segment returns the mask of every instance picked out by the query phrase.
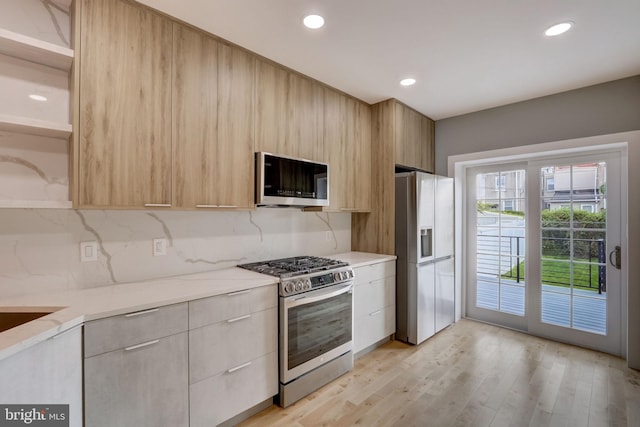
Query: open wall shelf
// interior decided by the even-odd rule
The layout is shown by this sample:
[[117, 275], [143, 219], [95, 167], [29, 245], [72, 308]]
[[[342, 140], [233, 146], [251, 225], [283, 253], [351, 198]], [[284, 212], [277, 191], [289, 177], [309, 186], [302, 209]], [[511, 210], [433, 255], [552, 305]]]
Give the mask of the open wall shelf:
[[74, 51], [68, 48], [43, 41], [7, 30], [0, 28], [0, 53], [33, 62], [65, 71], [69, 71], [74, 58]]
[[64, 124], [51, 122], [28, 118], [0, 114], [0, 131], [6, 131], [41, 136], [56, 138], [67, 139], [71, 135], [72, 127], [70, 124]]

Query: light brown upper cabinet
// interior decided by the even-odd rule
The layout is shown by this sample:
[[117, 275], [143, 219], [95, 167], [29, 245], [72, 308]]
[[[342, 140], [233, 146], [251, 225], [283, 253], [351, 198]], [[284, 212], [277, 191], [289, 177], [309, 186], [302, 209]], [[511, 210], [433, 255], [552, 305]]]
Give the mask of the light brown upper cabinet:
[[400, 103], [395, 100], [394, 111], [395, 133], [394, 138], [395, 142], [396, 164], [412, 168], [416, 168], [430, 172], [434, 172], [434, 159], [433, 155], [434, 145], [434, 123], [431, 119]]
[[226, 45], [203, 33], [174, 23], [173, 52], [173, 172], [174, 206], [180, 208], [253, 208], [254, 105], [255, 59], [243, 50]]
[[297, 147], [296, 157], [307, 159], [322, 161], [324, 157], [324, 143], [323, 138], [324, 116], [323, 110], [324, 106], [323, 87], [319, 84], [309, 79], [293, 73], [289, 73], [288, 109], [288, 138], [291, 142], [291, 146]]
[[295, 152], [288, 137], [287, 124], [288, 108], [287, 104], [288, 88], [288, 71], [267, 62], [258, 60], [256, 74], [257, 95], [256, 110], [256, 151], [264, 151], [276, 154], [293, 156]]
[[218, 147], [217, 178], [219, 194], [219, 202], [221, 206], [229, 205], [241, 208], [254, 207], [254, 152], [255, 148], [254, 132], [255, 110], [255, 57], [240, 49], [226, 45], [221, 45], [220, 53], [219, 72], [218, 135]]
[[78, 180], [75, 184], [74, 207], [89, 207], [143, 208], [148, 204], [166, 206], [171, 205], [171, 56], [172, 34], [171, 21], [148, 10], [120, 0], [86, 0], [81, 3], [81, 29], [79, 90], [79, 135], [74, 159], [76, 163]]
[[325, 157], [330, 166], [330, 205], [325, 211], [339, 211], [366, 212], [371, 208], [370, 196], [371, 190], [371, 111], [368, 105], [330, 89], [326, 87], [324, 94], [325, 125], [324, 127]]
[[265, 151], [280, 155], [313, 160], [322, 161], [324, 156], [323, 135], [324, 116], [323, 111], [323, 86], [314, 81], [265, 61], [258, 61], [257, 68], [256, 141], [256, 151]]

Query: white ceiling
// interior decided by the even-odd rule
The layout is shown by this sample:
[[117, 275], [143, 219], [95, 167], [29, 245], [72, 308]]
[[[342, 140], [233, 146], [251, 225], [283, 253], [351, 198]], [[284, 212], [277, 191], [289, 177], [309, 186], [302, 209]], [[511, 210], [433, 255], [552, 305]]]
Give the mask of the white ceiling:
[[[137, 0], [370, 103], [396, 98], [435, 120], [640, 74], [640, 0], [244, 0]], [[574, 29], [555, 38], [544, 37], [543, 32], [548, 26], [566, 20], [575, 21]], [[326, 26], [319, 30], [307, 30], [300, 22], [307, 13], [318, 13], [326, 18]], [[398, 82], [407, 75], [419, 80], [413, 87], [401, 87]]]

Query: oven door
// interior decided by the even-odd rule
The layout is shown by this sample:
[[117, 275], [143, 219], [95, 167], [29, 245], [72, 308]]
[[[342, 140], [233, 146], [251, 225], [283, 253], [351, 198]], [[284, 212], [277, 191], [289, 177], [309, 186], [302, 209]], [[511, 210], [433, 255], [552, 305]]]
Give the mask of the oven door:
[[352, 350], [353, 311], [352, 306], [353, 283], [351, 281], [342, 284], [285, 298], [280, 298], [280, 381], [285, 384], [305, 373], [331, 360]]

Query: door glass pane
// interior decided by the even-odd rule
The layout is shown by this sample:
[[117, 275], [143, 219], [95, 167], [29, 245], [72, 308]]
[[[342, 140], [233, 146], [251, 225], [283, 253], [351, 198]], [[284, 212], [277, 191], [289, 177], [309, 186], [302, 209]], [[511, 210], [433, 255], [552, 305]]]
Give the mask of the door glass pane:
[[585, 164], [558, 165], [541, 168], [541, 293], [541, 318], [543, 322], [600, 334], [606, 334], [606, 162], [597, 162]]
[[511, 171], [478, 174], [476, 181], [477, 269], [476, 306], [482, 308], [523, 316], [525, 312], [525, 278], [524, 273], [525, 249], [525, 170], [515, 170]]

